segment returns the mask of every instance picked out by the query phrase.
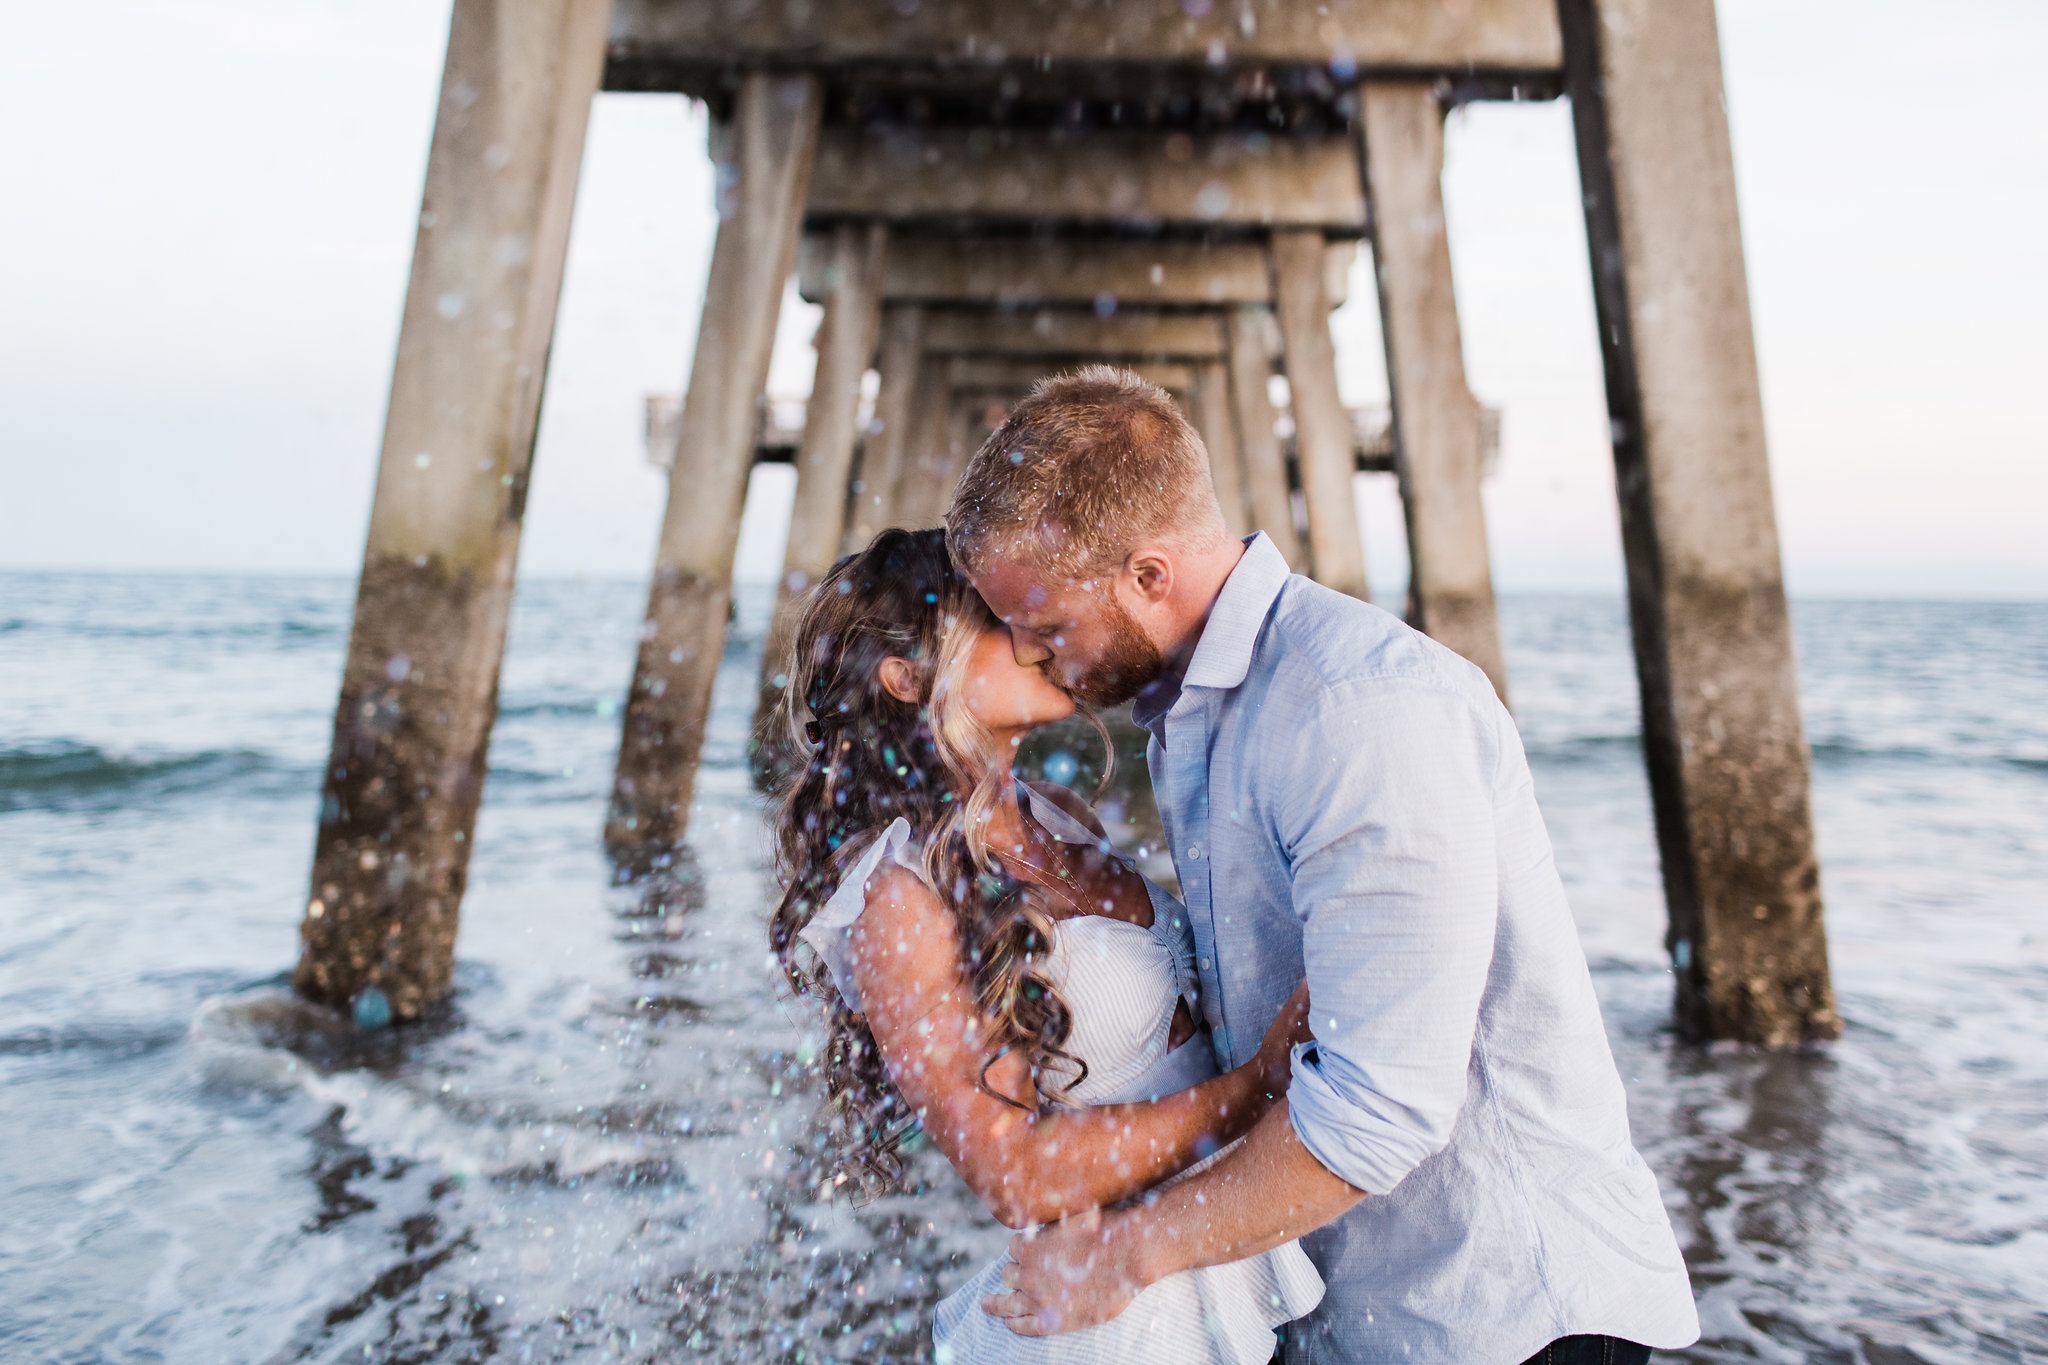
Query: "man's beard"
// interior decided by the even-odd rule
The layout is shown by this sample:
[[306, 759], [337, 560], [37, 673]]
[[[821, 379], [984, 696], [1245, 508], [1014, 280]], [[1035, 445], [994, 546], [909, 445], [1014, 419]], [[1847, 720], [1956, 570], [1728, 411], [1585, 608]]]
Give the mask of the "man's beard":
[[1078, 671], [1061, 670], [1065, 690], [1082, 702], [1097, 708], [1117, 707], [1135, 698], [1164, 672], [1164, 661], [1158, 649], [1119, 602], [1106, 594], [1103, 605], [1108, 615], [1109, 637], [1101, 656]]

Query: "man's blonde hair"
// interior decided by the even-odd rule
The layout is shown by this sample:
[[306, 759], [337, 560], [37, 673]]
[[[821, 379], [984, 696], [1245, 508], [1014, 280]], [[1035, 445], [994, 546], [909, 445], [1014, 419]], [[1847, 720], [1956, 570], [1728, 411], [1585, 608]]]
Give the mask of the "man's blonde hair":
[[956, 562], [972, 576], [998, 556], [1017, 555], [1037, 569], [1070, 577], [1091, 577], [1120, 565], [1131, 550], [1147, 540], [1198, 547], [1227, 534], [1211, 479], [1208, 455], [1198, 435], [1166, 392], [1124, 369], [1099, 364], [1039, 381], [969, 461], [947, 517], [947, 544]]

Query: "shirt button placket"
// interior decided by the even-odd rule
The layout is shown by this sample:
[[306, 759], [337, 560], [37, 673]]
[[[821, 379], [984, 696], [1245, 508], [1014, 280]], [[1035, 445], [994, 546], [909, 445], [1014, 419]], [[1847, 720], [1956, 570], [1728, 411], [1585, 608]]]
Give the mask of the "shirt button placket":
[[1206, 765], [1209, 745], [1206, 716], [1194, 716], [1186, 724], [1180, 765], [1176, 769], [1177, 787], [1187, 795], [1178, 805], [1180, 815], [1175, 833], [1187, 841], [1182, 849], [1183, 885], [1188, 895], [1191, 917], [1197, 928], [1206, 1008], [1219, 1061], [1228, 1066], [1231, 1055], [1228, 1014], [1221, 972], [1222, 955], [1214, 897], [1212, 862], [1206, 849], [1208, 802]]

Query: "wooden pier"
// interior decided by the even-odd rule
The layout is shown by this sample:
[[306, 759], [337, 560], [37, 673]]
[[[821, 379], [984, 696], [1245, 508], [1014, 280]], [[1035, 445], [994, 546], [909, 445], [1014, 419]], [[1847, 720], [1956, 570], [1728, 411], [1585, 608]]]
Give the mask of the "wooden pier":
[[[787, 280], [822, 307], [815, 382], [800, 434], [780, 436], [799, 473], [775, 640], [787, 638], [791, 604], [842, 552], [887, 525], [936, 523], [976, 433], [1039, 373], [1106, 358], [1135, 367], [1174, 393], [1203, 435], [1232, 528], [1266, 530], [1296, 567], [1359, 597], [1369, 590], [1351, 483], [1363, 457], [1357, 419], [1342, 406], [1328, 320], [1362, 248], [1375, 263], [1392, 405], [1384, 446], [1402, 490], [1411, 562], [1408, 619], [1476, 663], [1508, 697], [1480, 491], [1489, 419], [1467, 388], [1441, 194], [1444, 112], [1464, 100], [1572, 98], [1613, 429], [1645, 739], [1666, 886], [1679, 1022], [1691, 1035], [1787, 1046], [1835, 1035], [1801, 725], [1774, 522], [1712, 0], [1333, 0], [1325, 5], [991, 5], [982, 0], [734, 6], [695, 0], [457, 0], [307, 910], [300, 990], [330, 1004], [414, 1019], [445, 992], [495, 697], [519, 528], [588, 106], [598, 90], [679, 92], [711, 105], [721, 211], [697, 348], [674, 429], [669, 497], [632, 673], [605, 840], [627, 869], [660, 865], [684, 839], [713, 678], [724, 645], [740, 506], [761, 443], [768, 358]], [[1288, 378], [1291, 454], [1268, 392], [1276, 372]], [[880, 383], [863, 430], [861, 393], [869, 369]], [[771, 647], [761, 703], [780, 687]]]

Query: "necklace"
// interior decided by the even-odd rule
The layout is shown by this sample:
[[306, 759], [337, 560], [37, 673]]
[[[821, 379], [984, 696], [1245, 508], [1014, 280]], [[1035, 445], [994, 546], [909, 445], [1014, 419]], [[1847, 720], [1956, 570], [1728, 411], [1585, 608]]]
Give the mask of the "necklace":
[[[1056, 871], [1024, 857], [1021, 851], [1007, 855], [997, 854], [1003, 860], [1036, 872], [1050, 880], [1031, 883], [1056, 894], [1076, 913], [1082, 915], [1093, 914], [1067, 883], [1073, 875], [1071, 869]], [[1030, 837], [1027, 829], [1022, 831], [1026, 840]]]
[[[1076, 873], [1071, 867], [1058, 871], [1033, 861], [1019, 852], [1006, 855], [998, 853], [997, 857], [1017, 866], [1030, 869], [1048, 880], [1030, 883], [1052, 892], [1078, 916], [1105, 916], [1124, 919], [1112, 909], [1115, 893], [1103, 899], [1098, 907], [1092, 907], [1079, 894], [1073, 883]], [[1064, 855], [1069, 846], [1038, 826]], [[1030, 837], [1028, 828], [1024, 832], [1027, 841]], [[1138, 920], [1125, 920], [1140, 925]]]
[[1029, 880], [1031, 884], [1053, 893], [1078, 915], [1091, 914], [1086, 905], [1060, 879], [1067, 874], [1055, 872], [1020, 856], [1013, 855], [1006, 860], [1016, 865], [1039, 873], [1050, 880]]

